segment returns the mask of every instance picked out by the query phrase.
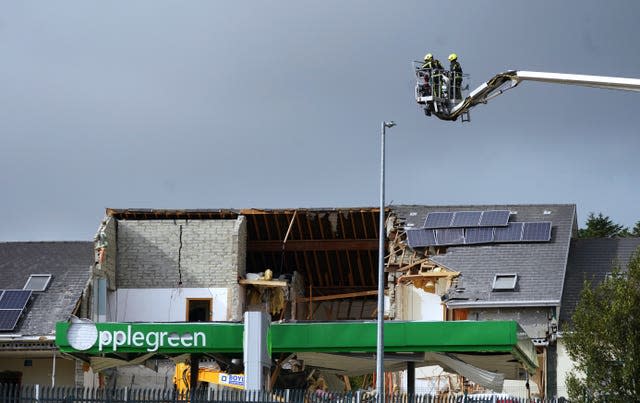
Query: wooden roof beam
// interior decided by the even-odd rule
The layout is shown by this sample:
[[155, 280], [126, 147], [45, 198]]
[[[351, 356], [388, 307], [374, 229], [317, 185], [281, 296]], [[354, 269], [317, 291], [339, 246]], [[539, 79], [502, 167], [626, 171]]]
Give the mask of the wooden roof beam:
[[[361, 250], [370, 251], [376, 251], [378, 247], [378, 239], [372, 239], [345, 240], [341, 239], [326, 239], [324, 240], [288, 240], [286, 243], [286, 251], [290, 252], [297, 251], [357, 251]], [[282, 250], [282, 241], [263, 241], [249, 240], [247, 247], [249, 252], [274, 252]]]

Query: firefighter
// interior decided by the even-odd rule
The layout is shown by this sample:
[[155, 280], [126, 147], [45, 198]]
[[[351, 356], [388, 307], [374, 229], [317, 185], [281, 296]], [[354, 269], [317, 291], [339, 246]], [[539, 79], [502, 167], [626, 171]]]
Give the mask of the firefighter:
[[450, 73], [451, 85], [449, 86], [450, 90], [450, 98], [458, 100], [462, 98], [461, 89], [462, 82], [463, 76], [463, 72], [460, 64], [458, 60], [457, 54], [452, 53], [447, 57], [450, 62]]
[[442, 77], [443, 69], [442, 65], [431, 53], [427, 53], [424, 57], [424, 62], [421, 69], [428, 70], [432, 83], [433, 93], [435, 97], [441, 97], [442, 83]]

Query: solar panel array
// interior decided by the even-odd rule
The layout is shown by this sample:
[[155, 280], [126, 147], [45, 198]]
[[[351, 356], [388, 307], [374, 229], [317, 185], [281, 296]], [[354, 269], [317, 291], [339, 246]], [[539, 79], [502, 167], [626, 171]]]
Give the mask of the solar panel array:
[[435, 235], [435, 231], [430, 229], [406, 229], [407, 241], [411, 248], [428, 246], [437, 245]]
[[511, 222], [504, 226], [493, 226], [489, 227], [481, 226], [458, 228], [453, 227], [432, 229], [433, 228], [407, 229], [407, 241], [410, 247], [414, 248], [418, 247], [439, 246], [468, 245], [494, 243], [525, 242], [545, 242], [550, 241], [551, 235], [552, 223], [548, 221], [543, 222]]
[[14, 330], [32, 294], [32, 290], [0, 290], [0, 331], [10, 331]]
[[479, 227], [477, 228], [467, 228], [465, 236], [465, 244], [476, 244], [489, 243], [493, 242], [494, 238], [494, 227]]
[[521, 241], [549, 241], [551, 234], [551, 222], [528, 222], [524, 223]]
[[432, 229], [449, 228], [489, 227], [503, 226], [507, 226], [510, 214], [510, 210], [491, 210], [487, 211], [469, 211], [447, 212], [432, 212], [428, 213], [424, 223], [424, 228]]
[[514, 222], [509, 224], [505, 227], [496, 227], [494, 230], [494, 242], [510, 242], [519, 241], [522, 236], [523, 222]]
[[439, 245], [455, 245], [464, 243], [464, 228], [446, 228], [444, 229], [436, 229], [436, 240]]

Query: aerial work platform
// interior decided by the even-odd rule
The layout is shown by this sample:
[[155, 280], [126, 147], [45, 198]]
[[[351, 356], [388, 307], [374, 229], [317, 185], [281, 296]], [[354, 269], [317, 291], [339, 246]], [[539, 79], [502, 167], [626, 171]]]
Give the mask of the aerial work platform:
[[[462, 88], [463, 99], [459, 100], [448, 98], [444, 94], [449, 92], [447, 86], [448, 82], [442, 79], [442, 88], [439, 92], [440, 96], [427, 95], [429, 86], [433, 87], [433, 79], [427, 75], [422, 69], [418, 68], [415, 61], [414, 66], [416, 78], [415, 94], [417, 103], [423, 107], [425, 114], [429, 116], [434, 115], [443, 120], [456, 121], [460, 116], [463, 121], [470, 121], [469, 110], [479, 104], [484, 104], [499, 95], [525, 81], [534, 81], [554, 84], [575, 85], [606, 89], [613, 89], [640, 92], [640, 79], [630, 78], [558, 73], [523, 71], [512, 70], [497, 74], [489, 80], [483, 83], [474, 90], [467, 93], [470, 84], [467, 75], [463, 76]], [[444, 77], [448, 76], [445, 71]]]

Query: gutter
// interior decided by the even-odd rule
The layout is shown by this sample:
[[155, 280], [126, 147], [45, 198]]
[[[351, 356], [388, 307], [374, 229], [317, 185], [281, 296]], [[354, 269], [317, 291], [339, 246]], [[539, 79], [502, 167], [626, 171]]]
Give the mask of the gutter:
[[555, 307], [560, 305], [560, 301], [556, 300], [544, 300], [542, 301], [472, 301], [463, 301], [459, 302], [451, 301], [445, 303], [448, 308], [464, 308], [487, 307], [507, 308], [530, 307]]
[[24, 336], [20, 334], [4, 334], [0, 336], [0, 343], [5, 342], [55, 342], [55, 335], [41, 336]]

